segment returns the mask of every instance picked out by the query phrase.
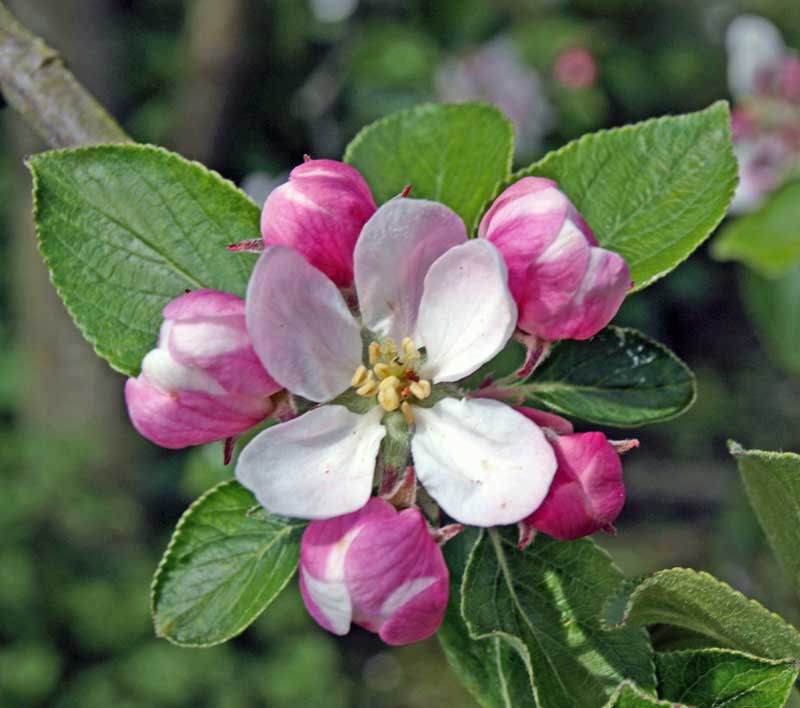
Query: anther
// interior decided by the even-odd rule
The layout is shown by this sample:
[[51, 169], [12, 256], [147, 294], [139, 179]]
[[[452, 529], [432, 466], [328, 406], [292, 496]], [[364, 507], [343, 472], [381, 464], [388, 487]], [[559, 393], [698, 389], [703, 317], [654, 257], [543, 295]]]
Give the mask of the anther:
[[397, 376], [389, 376], [380, 381], [378, 386], [379, 390], [393, 389], [397, 388], [400, 382]]
[[395, 411], [400, 405], [399, 395], [395, 387], [380, 387], [378, 393], [378, 400], [381, 406], [387, 411]]
[[381, 348], [382, 352], [386, 354], [390, 358], [394, 358], [397, 353], [396, 345], [392, 337], [386, 337], [383, 344]]
[[390, 366], [385, 363], [376, 363], [373, 368], [376, 376], [380, 379], [386, 379], [390, 375], [391, 371]]
[[368, 350], [369, 356], [369, 360], [370, 364], [375, 364], [379, 361], [381, 354], [381, 348], [378, 343], [373, 341], [369, 346]]
[[414, 417], [412, 407], [407, 401], [403, 401], [400, 407], [408, 425], [411, 426], [414, 424]]
[[401, 344], [404, 355], [404, 360], [407, 362], [418, 359], [420, 358], [420, 354], [412, 339], [409, 337], [405, 337]]
[[359, 387], [367, 381], [368, 375], [367, 368], [363, 365], [359, 365], [354, 374], [351, 380], [351, 386], [355, 387]]
[[422, 378], [420, 381], [412, 382], [409, 386], [411, 393], [417, 398], [421, 400], [425, 399], [431, 395], [431, 385], [429, 381]]

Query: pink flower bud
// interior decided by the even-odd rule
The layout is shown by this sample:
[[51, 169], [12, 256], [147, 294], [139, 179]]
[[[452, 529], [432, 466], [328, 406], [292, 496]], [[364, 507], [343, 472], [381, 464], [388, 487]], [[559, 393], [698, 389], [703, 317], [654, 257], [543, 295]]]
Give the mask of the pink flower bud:
[[600, 529], [613, 532], [613, 522], [621, 511], [625, 500], [625, 492], [620, 459], [614, 448], [601, 432], [547, 436], [555, 452], [558, 466], [555, 477], [546, 498], [536, 511], [523, 521], [536, 529], [561, 540], [570, 540], [591, 534]]
[[449, 574], [440, 549], [434, 541], [418, 508], [410, 508], [398, 511], [386, 501], [374, 497], [359, 511], [330, 519], [312, 521], [304, 533], [301, 546], [300, 571], [300, 588], [307, 610], [322, 627], [335, 634], [345, 635], [353, 622], [379, 635], [386, 643], [396, 645], [418, 641], [433, 635], [440, 625], [448, 602]]
[[206, 289], [188, 293], [173, 300], [165, 308], [157, 348], [145, 355], [140, 376], [126, 381], [125, 396], [130, 417], [137, 430], [156, 444], [169, 448], [177, 448], [219, 440], [242, 433], [268, 416], [274, 407], [270, 397], [281, 388], [264, 369], [251, 346], [245, 325], [244, 300], [232, 294]]
[[596, 63], [592, 54], [586, 49], [582, 47], [572, 47], [561, 52], [556, 59], [554, 70], [557, 79], [566, 86], [573, 88], [584, 88], [590, 86], [595, 82], [598, 72]]
[[608, 324], [619, 308], [630, 285], [629, 269], [623, 258], [617, 254], [599, 247], [590, 228], [553, 180], [536, 177], [525, 177], [506, 189], [493, 204], [481, 221], [478, 235], [493, 243], [503, 255], [508, 271], [509, 287], [519, 310], [518, 328], [550, 341], [564, 338], [583, 339], [591, 337]]
[[291, 247], [302, 254], [308, 262], [327, 275], [340, 288], [350, 287], [353, 283], [353, 251], [362, 227], [375, 211], [376, 207], [367, 183], [356, 169], [344, 163], [331, 160], [309, 160], [291, 170], [289, 181], [272, 191], [264, 205], [261, 218], [261, 230], [266, 245], [282, 245]]

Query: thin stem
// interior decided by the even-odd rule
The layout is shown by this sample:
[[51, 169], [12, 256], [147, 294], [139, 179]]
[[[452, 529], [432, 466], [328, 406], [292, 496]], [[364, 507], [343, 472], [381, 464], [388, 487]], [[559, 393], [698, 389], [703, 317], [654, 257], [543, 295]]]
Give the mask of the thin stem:
[[132, 141], [118, 124], [68, 70], [57, 52], [48, 46], [43, 40], [31, 33], [18, 22], [4, 4], [0, 0], [0, 89], [5, 99], [50, 146], [54, 148], [101, 143]]

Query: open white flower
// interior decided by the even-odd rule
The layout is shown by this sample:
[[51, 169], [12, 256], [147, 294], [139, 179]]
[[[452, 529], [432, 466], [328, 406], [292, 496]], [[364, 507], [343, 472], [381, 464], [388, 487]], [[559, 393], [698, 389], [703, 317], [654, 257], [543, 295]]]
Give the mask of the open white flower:
[[414, 429], [411, 451], [417, 476], [429, 493], [451, 517], [462, 523], [483, 526], [513, 523], [531, 514], [545, 498], [556, 469], [555, 455], [536, 424], [500, 401], [464, 398], [452, 384], [470, 375], [502, 349], [514, 331], [518, 314], [507, 284], [506, 266], [498, 250], [486, 240], [469, 240], [462, 220], [445, 205], [401, 197], [382, 206], [365, 225], [354, 250], [354, 273], [361, 320], [354, 318], [336, 285], [295, 250], [281, 246], [267, 247], [254, 269], [246, 299], [247, 325], [255, 351], [272, 377], [292, 393], [317, 403], [329, 403], [351, 388], [367, 403], [366, 413], [357, 413], [340, 404], [322, 405], [297, 418], [265, 430], [252, 440], [239, 457], [236, 476], [269, 511], [314, 520], [350, 513], [362, 507], [370, 496], [378, 451], [386, 432], [381, 420], [389, 412], [401, 409]]

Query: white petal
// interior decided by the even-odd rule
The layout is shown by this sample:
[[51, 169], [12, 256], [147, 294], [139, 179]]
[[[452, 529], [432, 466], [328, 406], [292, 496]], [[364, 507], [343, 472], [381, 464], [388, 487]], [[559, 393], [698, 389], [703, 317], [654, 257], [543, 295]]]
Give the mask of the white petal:
[[365, 415], [354, 414], [342, 406], [327, 405], [313, 410], [293, 420], [279, 424], [260, 433], [244, 448], [237, 463], [236, 476], [240, 483], [252, 491], [261, 505], [273, 513], [300, 518], [323, 519], [355, 511], [366, 503], [370, 495], [378, 448], [386, 432], [380, 421], [383, 411], [377, 406]]
[[309, 573], [306, 569], [301, 567], [306, 591], [309, 597], [316, 605], [327, 621], [330, 631], [338, 635], [347, 634], [350, 628], [352, 615], [352, 604], [348, 590], [344, 580], [319, 580]]
[[416, 432], [411, 442], [416, 474], [428, 492], [452, 518], [466, 525], [489, 526], [514, 523], [526, 517], [540, 505], [547, 493], [556, 470], [555, 454], [538, 426], [505, 404], [489, 399], [461, 399], [445, 398], [430, 409], [415, 407]]
[[381, 206], [365, 225], [358, 239], [354, 254], [355, 283], [364, 325], [383, 337], [392, 336], [397, 342], [406, 336], [414, 336], [425, 276], [433, 262], [451, 247], [466, 242], [468, 237], [463, 221], [457, 214], [442, 204], [425, 200], [396, 198]]
[[150, 351], [144, 358], [142, 362], [142, 370], [144, 377], [150, 384], [168, 392], [187, 391], [197, 391], [215, 395], [222, 395], [226, 392], [215, 380], [200, 369], [184, 366], [173, 358], [165, 348], [157, 348]]
[[362, 345], [359, 326], [351, 315], [337, 287], [320, 271], [308, 263], [302, 255], [290, 248], [275, 246], [267, 249], [257, 262], [249, 283], [246, 301], [247, 328], [254, 348], [266, 369], [275, 380], [291, 392], [317, 402], [330, 400], [348, 388], [354, 371], [362, 363]]
[[425, 280], [418, 321], [418, 332], [426, 349], [427, 359], [421, 373], [437, 382], [449, 382], [456, 381], [472, 373], [501, 350], [513, 333], [517, 319], [517, 309], [507, 285], [507, 271], [501, 255], [492, 244], [484, 240], [473, 240], [449, 250], [432, 265]]

